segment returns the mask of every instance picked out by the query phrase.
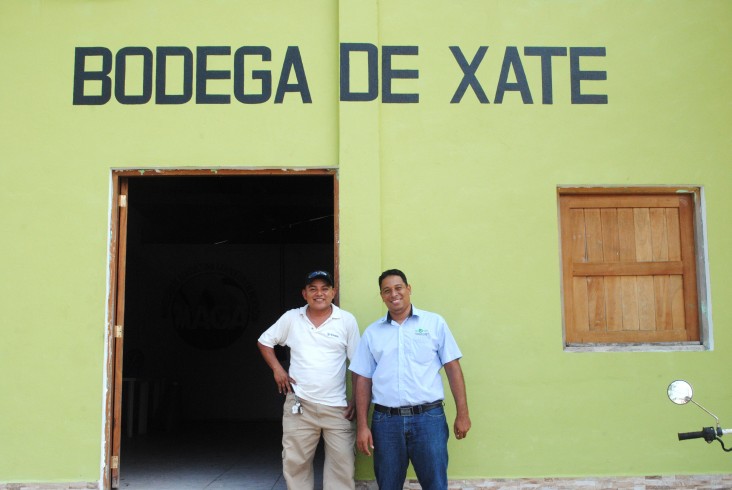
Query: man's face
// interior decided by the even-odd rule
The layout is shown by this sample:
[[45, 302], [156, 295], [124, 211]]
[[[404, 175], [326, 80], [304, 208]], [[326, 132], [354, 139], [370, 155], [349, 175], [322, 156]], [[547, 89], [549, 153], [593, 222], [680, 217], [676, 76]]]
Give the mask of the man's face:
[[392, 316], [399, 314], [411, 308], [411, 286], [405, 284], [401, 277], [397, 275], [391, 275], [386, 277], [382, 280], [380, 293], [382, 299]]
[[312, 309], [318, 311], [322, 311], [329, 309], [335, 296], [335, 289], [325, 281], [321, 279], [316, 279], [309, 284], [303, 289], [302, 294], [308, 305]]

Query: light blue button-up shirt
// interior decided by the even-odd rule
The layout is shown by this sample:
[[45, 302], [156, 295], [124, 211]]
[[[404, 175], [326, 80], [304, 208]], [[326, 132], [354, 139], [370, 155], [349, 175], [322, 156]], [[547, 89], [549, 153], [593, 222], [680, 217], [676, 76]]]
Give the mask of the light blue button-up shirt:
[[401, 326], [387, 315], [373, 323], [365, 330], [349, 369], [357, 374], [372, 379], [372, 402], [390, 407], [412, 406], [444, 399], [444, 391], [440, 371], [444, 364], [463, 357], [445, 321], [440, 315], [412, 307], [412, 313]]

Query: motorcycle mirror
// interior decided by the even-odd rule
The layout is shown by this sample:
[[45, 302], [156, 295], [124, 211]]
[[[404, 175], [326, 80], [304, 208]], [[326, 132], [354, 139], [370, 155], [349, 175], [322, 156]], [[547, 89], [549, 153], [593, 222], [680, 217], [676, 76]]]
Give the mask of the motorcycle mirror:
[[667, 393], [669, 399], [674, 403], [680, 405], [686, 404], [692, 400], [693, 390], [690, 384], [683, 380], [675, 380], [668, 386]]

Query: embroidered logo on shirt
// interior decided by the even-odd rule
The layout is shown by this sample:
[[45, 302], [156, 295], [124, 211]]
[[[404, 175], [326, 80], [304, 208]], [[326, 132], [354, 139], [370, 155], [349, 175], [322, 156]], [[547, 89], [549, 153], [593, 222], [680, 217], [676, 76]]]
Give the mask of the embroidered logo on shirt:
[[420, 328], [416, 328], [415, 330], [415, 334], [418, 335], [429, 335], [429, 331], [428, 329]]
[[327, 332], [329, 333], [325, 334], [329, 337], [334, 338], [338, 338], [340, 337], [336, 334], [331, 332]]

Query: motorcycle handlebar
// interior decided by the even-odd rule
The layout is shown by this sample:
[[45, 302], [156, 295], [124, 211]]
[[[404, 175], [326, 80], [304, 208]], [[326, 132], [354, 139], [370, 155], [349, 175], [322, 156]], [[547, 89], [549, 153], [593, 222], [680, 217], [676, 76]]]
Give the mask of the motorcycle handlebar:
[[700, 438], [704, 438], [705, 436], [705, 432], [703, 431], [698, 431], [696, 432], [678, 433], [678, 437], [679, 441]]
[[679, 440], [686, 440], [699, 438], [703, 438], [707, 443], [714, 441], [718, 437], [722, 435], [727, 432], [727, 429], [724, 430], [720, 428], [710, 427], [704, 427], [701, 431], [695, 432], [682, 433], [678, 433]]

